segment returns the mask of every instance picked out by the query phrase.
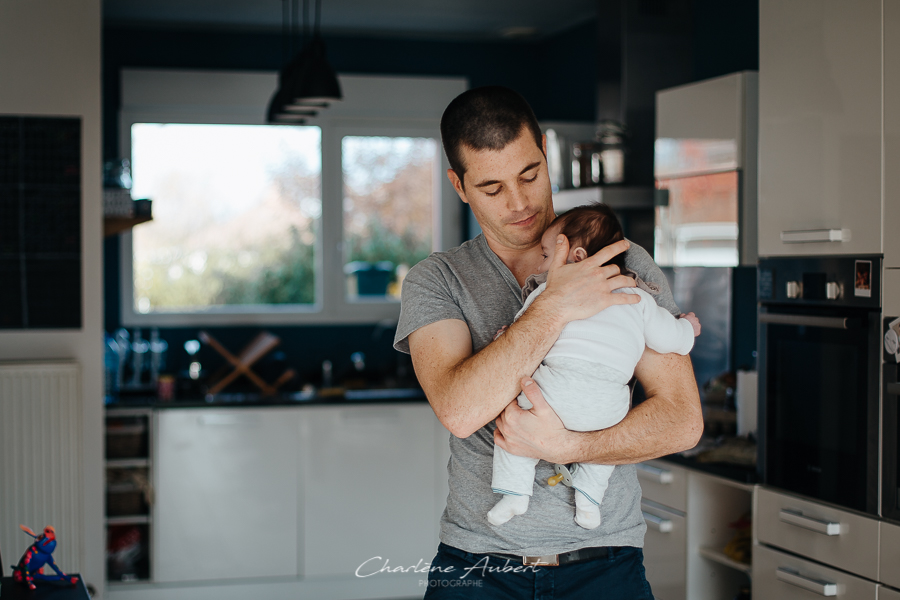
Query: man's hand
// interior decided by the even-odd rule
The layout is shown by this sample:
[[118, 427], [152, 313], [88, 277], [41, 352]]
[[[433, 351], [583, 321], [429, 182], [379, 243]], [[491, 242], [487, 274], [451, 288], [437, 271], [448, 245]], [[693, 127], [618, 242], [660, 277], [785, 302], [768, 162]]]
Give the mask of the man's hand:
[[640, 297], [633, 294], [612, 294], [614, 290], [626, 287], [633, 287], [637, 284], [632, 278], [621, 274], [618, 267], [614, 265], [601, 266], [615, 256], [628, 249], [630, 243], [626, 240], [621, 240], [602, 249], [595, 254], [579, 262], [566, 264], [569, 251], [569, 242], [565, 235], [560, 234], [557, 238], [557, 245], [549, 271], [546, 291], [535, 301], [553, 307], [551, 311], [559, 316], [564, 324], [574, 320], [585, 319], [612, 305], [636, 303], [640, 301]]
[[523, 390], [534, 406], [532, 410], [523, 410], [513, 401], [496, 420], [495, 443], [511, 453], [561, 464], [576, 462], [616, 465], [636, 463], [685, 450], [696, 446], [703, 429], [702, 410], [689, 356], [659, 353], [646, 349], [634, 372], [648, 396], [644, 402], [632, 408], [621, 422], [604, 430], [585, 432], [567, 431], [559, 418], [544, 399], [538, 386], [529, 378], [522, 378]]
[[521, 379], [522, 390], [534, 407], [527, 410], [520, 408], [516, 401], [511, 402], [503, 412], [495, 419], [496, 427], [494, 437], [495, 444], [515, 455], [541, 459], [555, 463], [564, 461], [577, 433], [565, 429], [561, 420], [545, 400], [539, 387], [529, 376]]

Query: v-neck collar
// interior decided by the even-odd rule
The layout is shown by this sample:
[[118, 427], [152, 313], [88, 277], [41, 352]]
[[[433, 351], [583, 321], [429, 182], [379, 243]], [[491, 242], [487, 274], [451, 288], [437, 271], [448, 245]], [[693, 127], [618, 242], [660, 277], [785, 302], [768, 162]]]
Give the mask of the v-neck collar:
[[521, 295], [522, 290], [512, 272], [499, 257], [490, 247], [482, 232], [475, 239], [476, 243], [480, 246], [482, 250], [498, 270], [521, 305], [522, 303]]

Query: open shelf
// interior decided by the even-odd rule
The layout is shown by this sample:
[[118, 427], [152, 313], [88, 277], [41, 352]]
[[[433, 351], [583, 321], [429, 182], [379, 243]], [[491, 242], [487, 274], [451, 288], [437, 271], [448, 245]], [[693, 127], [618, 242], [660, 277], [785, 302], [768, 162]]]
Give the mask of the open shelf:
[[727, 566], [744, 573], [750, 575], [752, 569], [752, 565], [748, 563], [744, 563], [736, 561], [724, 554], [721, 550], [707, 546], [703, 546], [698, 549], [700, 555], [714, 562]]
[[139, 217], [104, 217], [104, 237], [109, 237], [129, 230], [135, 226], [152, 220], [152, 216], [143, 216]]

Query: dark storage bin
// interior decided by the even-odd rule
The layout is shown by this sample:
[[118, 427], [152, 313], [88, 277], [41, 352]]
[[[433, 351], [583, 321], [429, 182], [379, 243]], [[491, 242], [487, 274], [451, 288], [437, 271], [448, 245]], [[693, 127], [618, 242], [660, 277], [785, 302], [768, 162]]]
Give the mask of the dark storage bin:
[[121, 417], [113, 419], [107, 419], [106, 430], [106, 459], [127, 459], [148, 458], [148, 429], [146, 417]]

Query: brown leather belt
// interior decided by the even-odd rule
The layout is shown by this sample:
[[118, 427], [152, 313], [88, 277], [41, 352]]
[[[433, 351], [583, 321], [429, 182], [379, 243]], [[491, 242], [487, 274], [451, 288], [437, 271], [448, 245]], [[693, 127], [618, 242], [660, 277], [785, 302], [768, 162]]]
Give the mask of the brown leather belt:
[[542, 556], [527, 556], [497, 553], [486, 553], [490, 556], [529, 566], [560, 566], [601, 558], [605, 558], [609, 555], [609, 551], [616, 547], [589, 547], [561, 554], [548, 555]]

